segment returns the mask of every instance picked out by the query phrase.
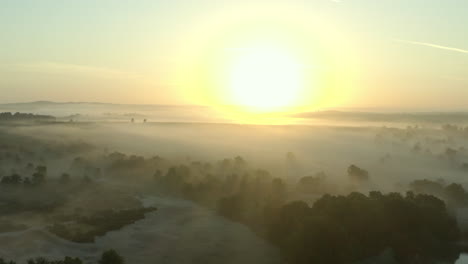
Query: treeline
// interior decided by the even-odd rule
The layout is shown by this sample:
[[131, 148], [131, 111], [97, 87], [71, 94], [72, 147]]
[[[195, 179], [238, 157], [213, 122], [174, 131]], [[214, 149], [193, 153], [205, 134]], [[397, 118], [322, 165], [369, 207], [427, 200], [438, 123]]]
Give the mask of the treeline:
[[[226, 159], [212, 167], [197, 163], [170, 167], [165, 174], [158, 170], [154, 175], [160, 190], [209, 206], [213, 206], [220, 215], [248, 226], [254, 231], [278, 247], [282, 252], [288, 263], [304, 264], [309, 263], [351, 263], [368, 259], [389, 250], [393, 253], [393, 258], [400, 263], [433, 263], [437, 260], [454, 262], [458, 257], [459, 251], [457, 243], [460, 239], [460, 233], [455, 220], [448, 212], [444, 201], [432, 195], [409, 192], [405, 195], [398, 193], [383, 194], [379, 192], [372, 192], [368, 195], [355, 192], [345, 196], [324, 195], [311, 206], [302, 201], [287, 202], [290, 195], [288, 186], [282, 179], [273, 177], [266, 171], [249, 169], [244, 160], [239, 157], [235, 159]], [[358, 183], [367, 182], [369, 175], [367, 171], [352, 164], [347, 170], [350, 180]], [[301, 183], [302, 187], [318, 185], [322, 184], [324, 175], [319, 175], [314, 177], [302, 178]], [[200, 175], [205, 171], [215, 172], [224, 167], [226, 173]]]
[[85, 175], [82, 179], [72, 180], [68, 173], [64, 173], [58, 178], [49, 179], [47, 173], [47, 166], [40, 165], [33, 169], [30, 177], [24, 177], [16, 173], [6, 176], [0, 177], [0, 215], [19, 213], [27, 211], [46, 213], [52, 212], [56, 208], [66, 203], [70, 197], [91, 187], [92, 180]]
[[0, 121], [55, 121], [56, 119], [55, 117], [48, 115], [38, 115], [30, 113], [21, 113], [17, 112], [15, 113], [7, 112], [3, 112], [1, 113], [0, 114]]
[[[0, 186], [5, 187], [27, 187], [42, 186], [47, 180], [47, 166], [37, 166], [31, 176], [32, 177], [23, 177], [17, 173], [13, 173], [10, 175], [0, 177]], [[72, 183], [72, 179], [69, 173], [62, 173], [57, 179], [53, 179], [54, 182], [64, 185], [67, 184]], [[74, 183], [91, 183], [92, 179], [85, 174], [79, 181], [75, 181]]]
[[[47, 227], [48, 231], [66, 240], [81, 243], [93, 243], [97, 237], [102, 236], [111, 231], [118, 230], [137, 221], [145, 218], [145, 214], [156, 210], [156, 208], [144, 208], [139, 200], [130, 195], [126, 195], [109, 188], [107, 184], [94, 181], [86, 175], [77, 179], [72, 178], [68, 173], [63, 173], [57, 178], [49, 178], [47, 166], [40, 165], [33, 169], [31, 177], [23, 177], [15, 173], [0, 178], [0, 216], [26, 212], [42, 213], [50, 223]], [[54, 213], [55, 208], [63, 207], [82, 196], [90, 196], [95, 197], [94, 203], [84, 208], [76, 204], [69, 208], [67, 213]], [[11, 232], [23, 230], [30, 228], [18, 221], [0, 221], [0, 232]], [[116, 200], [113, 204], [107, 204], [106, 199]]]
[[[84, 262], [79, 258], [74, 258], [67, 256], [60, 260], [50, 260], [46, 258], [40, 257], [33, 259], [29, 259], [26, 264], [83, 264]], [[98, 264], [125, 264], [124, 258], [118, 254], [115, 250], [109, 250], [102, 253], [100, 259], [98, 260]], [[17, 264], [13, 261], [6, 261], [2, 258], [0, 258], [0, 264]]]
[[358, 193], [352, 193], [346, 196], [337, 196], [325, 195], [311, 206], [301, 201], [289, 203], [271, 213], [270, 220], [265, 223], [267, 230], [266, 238], [279, 247], [291, 263], [352, 263], [379, 255], [387, 249], [392, 249], [395, 260], [399, 263], [434, 263], [438, 260], [455, 262], [459, 253], [455, 243], [460, 239], [460, 233], [455, 220], [448, 214], [443, 201], [431, 195], [408, 193], [404, 196], [398, 193], [392, 193], [385, 195], [378, 192], [371, 192], [368, 196]]
[[34, 172], [31, 176], [31, 178], [29, 177], [23, 177], [16, 173], [14, 173], [9, 176], [3, 176], [0, 181], [0, 184], [4, 186], [18, 186], [22, 185], [27, 187], [30, 186], [37, 186], [42, 184], [45, 182], [47, 171], [47, 167], [45, 166], [37, 166]]
[[431, 195], [408, 193], [405, 197], [398, 193], [384, 194], [373, 192], [368, 196], [356, 192], [346, 196], [338, 196], [324, 195], [311, 206], [301, 201], [282, 204], [285, 199], [286, 190], [280, 180], [276, 179], [269, 184], [263, 186], [269, 192], [264, 192], [254, 184], [250, 190], [242, 189], [234, 194], [220, 199], [217, 208], [218, 213], [232, 220], [242, 222], [280, 248], [290, 263], [350, 263], [379, 255], [387, 249], [391, 249], [398, 263], [431, 263], [435, 260], [456, 260], [459, 254], [456, 243], [460, 238], [460, 233], [455, 220], [448, 212], [443, 201]]
[[[320, 195], [335, 188], [326, 182], [324, 173], [302, 178], [296, 188], [291, 188], [283, 179], [274, 177], [267, 171], [252, 168], [241, 156], [212, 163], [185, 160], [180, 164], [158, 157], [146, 158], [139, 156], [128, 156], [117, 152], [94, 159], [90, 157], [73, 159], [72, 169], [94, 176], [103, 175], [112, 175], [112, 179], [134, 183], [136, 179], [146, 179], [150, 171], [154, 172], [155, 187], [161, 192], [191, 200], [208, 207], [214, 208], [222, 216], [244, 224], [279, 248], [289, 263], [352, 263], [378, 255], [390, 248], [394, 257], [399, 263], [431, 263], [435, 260], [453, 261], [458, 255], [456, 243], [461, 237], [455, 221], [449, 214], [443, 201], [438, 198], [450, 201], [463, 201], [466, 196], [460, 189], [458, 185], [442, 186], [443, 196], [432, 193], [425, 195], [430, 191], [416, 189], [425, 184], [417, 184], [412, 187], [414, 191], [403, 195], [397, 193], [385, 194], [373, 192], [368, 195], [354, 193], [344, 196], [324, 195], [311, 205], [304, 202], [288, 202], [292, 193], [299, 190]], [[350, 182], [357, 186], [368, 183], [370, 177], [369, 172], [352, 164], [347, 171]], [[10, 176], [6, 178], [3, 186], [23, 186], [26, 179]], [[54, 186], [67, 190], [74, 184], [62, 184], [70, 181], [69, 175], [63, 175]], [[41, 182], [42, 177], [31, 176], [30, 182]], [[90, 221], [104, 223], [114, 216], [109, 217]], [[37, 168], [32, 173], [46, 174], [47, 170]], [[63, 233], [75, 231], [64, 225]], [[36, 186], [54, 185], [45, 178], [45, 183]], [[70, 221], [64, 219], [63, 224]], [[42, 188], [28, 188], [33, 190]], [[83, 222], [77, 224], [88, 224]]]
[[287, 186], [283, 179], [273, 177], [268, 171], [259, 169], [251, 169], [242, 157], [237, 157], [233, 159], [225, 159], [213, 164], [208, 163], [194, 162], [186, 165], [170, 166], [166, 173], [157, 170], [154, 176], [159, 191], [172, 195], [176, 195], [212, 207], [216, 207], [220, 199], [232, 195], [240, 193], [248, 195], [252, 195], [252, 199], [258, 203], [262, 203], [274, 200], [282, 201], [285, 198]]
[[[375, 139], [375, 143], [396, 146], [400, 147], [405, 150], [409, 151], [414, 155], [431, 159], [442, 166], [449, 166], [457, 170], [468, 171], [468, 151], [465, 145], [466, 138], [468, 138], [468, 126], [461, 126], [448, 124], [443, 126], [439, 130], [430, 130], [426, 128], [417, 126], [409, 126], [405, 129], [384, 127], [378, 130]], [[387, 153], [379, 159], [383, 163], [391, 162], [393, 156], [389, 153]]]
[[[157, 210], [153, 207], [149, 208], [145, 208], [140, 208], [115, 211], [110, 210], [99, 212], [92, 216], [87, 216], [71, 215], [61, 218], [62, 222], [53, 224], [54, 225], [48, 227], [48, 231], [66, 240], [78, 243], [94, 243], [96, 237], [103, 236], [108, 232], [118, 230], [137, 221], [145, 218], [145, 214]], [[82, 230], [83, 225], [87, 227], [86, 230]]]
[[441, 180], [436, 181], [425, 179], [421, 180], [416, 180], [410, 183], [410, 189], [416, 193], [424, 193], [433, 195], [442, 199], [446, 201], [449, 206], [455, 208], [460, 207], [464, 207], [468, 205], [468, 193], [461, 184], [454, 183], [448, 184]]

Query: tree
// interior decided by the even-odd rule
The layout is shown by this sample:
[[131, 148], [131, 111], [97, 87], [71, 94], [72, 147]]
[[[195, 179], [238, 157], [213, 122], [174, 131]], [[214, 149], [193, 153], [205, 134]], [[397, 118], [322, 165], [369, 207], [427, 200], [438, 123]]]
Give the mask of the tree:
[[0, 183], [6, 185], [13, 185], [17, 186], [21, 184], [22, 183], [22, 179], [21, 176], [15, 173], [16, 174], [14, 174], [10, 176], [5, 176], [1, 179]]
[[285, 201], [286, 200], [287, 188], [286, 183], [280, 178], [274, 178], [272, 181], [272, 185], [271, 202], [276, 203], [279, 205]]
[[88, 184], [92, 183], [92, 179], [87, 175], [84, 175], [82, 179], [82, 183], [84, 184]]
[[445, 183], [424, 179], [422, 180], [416, 180], [410, 183], [410, 187], [414, 192], [419, 193], [423, 193], [435, 195], [439, 197], [443, 197], [444, 187]]
[[320, 172], [312, 176], [308, 176], [302, 177], [299, 181], [297, 185], [297, 189], [300, 191], [305, 192], [313, 192], [311, 193], [322, 191], [324, 183], [325, 183], [326, 175], [324, 172]]
[[44, 176], [47, 172], [47, 167], [45, 166], [37, 166], [36, 169], [37, 172], [43, 174]]
[[24, 177], [23, 185], [26, 187], [28, 187], [32, 185], [32, 183], [30, 179], [28, 178], [30, 177], [26, 177], [25, 179]]
[[459, 206], [466, 204], [468, 198], [467, 193], [464, 188], [460, 184], [452, 183], [445, 188], [445, 195], [449, 201], [456, 204], [457, 205], [461, 205]]
[[314, 203], [311, 208], [304, 202], [291, 202], [283, 206], [269, 218], [267, 233], [267, 238], [281, 250], [290, 263], [304, 264], [313, 263], [353, 263], [379, 255], [386, 249], [391, 248], [397, 263], [435, 263], [434, 260], [451, 261], [457, 258], [459, 253], [456, 244], [460, 238], [460, 233], [455, 220], [448, 212], [443, 201], [431, 195], [408, 193], [405, 197], [399, 193], [391, 193], [384, 195], [379, 192], [373, 192], [368, 196], [356, 192], [345, 196], [337, 196], [325, 195]]
[[6, 261], [2, 258], [0, 258], [0, 264], [16, 264], [16, 262], [10, 261]]
[[234, 160], [235, 167], [238, 168], [244, 168], [246, 165], [247, 164], [245, 160], [240, 156], [236, 156]]
[[243, 198], [240, 194], [235, 194], [237, 195], [232, 195], [227, 197], [221, 198], [218, 202], [218, 213], [223, 216], [232, 220], [239, 221], [245, 220], [244, 219], [243, 208], [245, 202]]
[[[34, 259], [29, 259], [27, 262], [27, 264], [83, 264], [82, 260], [78, 258], [72, 258], [67, 256], [62, 260], [49, 260], [45, 258], [41, 257]], [[0, 264], [4, 264], [1, 262], [0, 260]]]
[[82, 259], [76, 258], [72, 258], [67, 256], [63, 261], [63, 264], [81, 264], [84, 263], [80, 260]]
[[36, 171], [32, 176], [32, 183], [35, 185], [39, 185], [45, 182], [45, 180], [47, 172], [47, 167], [45, 166], [38, 166], [36, 167]]
[[124, 259], [114, 250], [112, 249], [102, 253], [100, 260], [97, 262], [100, 264], [123, 264], [125, 263]]
[[351, 179], [352, 180], [358, 182], [367, 182], [369, 178], [369, 174], [368, 171], [365, 170], [360, 168], [355, 165], [350, 165], [352, 166], [349, 166], [347, 171], [349, 176]]
[[32, 181], [33, 185], [39, 185], [43, 183], [44, 183], [45, 179], [45, 175], [37, 172], [35, 172], [32, 176]]
[[62, 184], [66, 184], [70, 182], [70, 175], [67, 173], [63, 173], [60, 177], [59, 182]]
[[446, 149], [445, 154], [450, 160], [454, 160], [456, 158], [458, 151], [454, 149], [449, 147], [449, 148]]

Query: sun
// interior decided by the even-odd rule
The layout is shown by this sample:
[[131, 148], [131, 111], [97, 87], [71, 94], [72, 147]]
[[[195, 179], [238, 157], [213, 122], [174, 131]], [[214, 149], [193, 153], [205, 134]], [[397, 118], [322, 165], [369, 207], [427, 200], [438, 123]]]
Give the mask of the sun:
[[292, 106], [296, 103], [300, 96], [305, 84], [304, 67], [296, 55], [285, 47], [270, 45], [253, 45], [244, 48], [240, 48], [235, 50], [228, 68], [228, 87], [234, 103], [253, 110], [268, 111], [273, 111]]

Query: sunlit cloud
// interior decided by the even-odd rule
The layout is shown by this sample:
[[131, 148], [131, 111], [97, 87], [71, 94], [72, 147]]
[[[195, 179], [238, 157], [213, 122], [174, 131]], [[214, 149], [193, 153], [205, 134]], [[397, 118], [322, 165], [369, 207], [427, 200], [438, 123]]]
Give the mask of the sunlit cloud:
[[424, 46], [429, 47], [446, 50], [462, 53], [468, 54], [468, 50], [452, 47], [439, 45], [437, 44], [422, 42], [413, 41], [397, 39], [392, 39], [395, 41], [408, 44]]

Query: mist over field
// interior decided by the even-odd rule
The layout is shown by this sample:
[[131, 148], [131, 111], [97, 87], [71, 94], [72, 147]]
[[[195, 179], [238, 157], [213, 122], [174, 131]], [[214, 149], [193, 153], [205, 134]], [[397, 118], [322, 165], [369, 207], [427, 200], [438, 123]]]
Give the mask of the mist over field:
[[468, 0], [367, 0], [247, 0], [137, 0], [76, 0], [0, 0], [0, 264], [468, 264], [468, 33]]
[[[231, 110], [235, 107], [227, 108], [190, 105], [165, 105], [117, 104], [85, 102], [65, 102], [35, 101], [37, 102], [0, 104], [0, 112], [15, 112], [32, 113], [55, 116], [59, 121], [72, 121], [91, 122], [96, 121], [110, 123], [121, 122], [128, 123], [132, 118], [138, 123], [144, 122], [173, 123], [212, 123], [249, 124], [238, 120], [232, 115], [227, 115], [225, 110]], [[456, 123], [463, 126], [468, 124], [468, 111], [430, 111], [371, 109], [357, 109], [333, 109], [310, 112], [301, 112], [295, 109], [295, 113], [281, 112], [276, 112], [272, 114], [264, 113], [256, 113], [261, 118], [270, 118], [274, 124], [341, 126], [365, 126], [375, 127], [382, 126], [405, 127], [409, 125], [416, 125], [428, 127], [439, 127], [446, 124]]]
[[[14, 113], [1, 115], [0, 189], [0, 257], [20, 263], [41, 256], [50, 259], [62, 259], [66, 256], [77, 257], [86, 263], [94, 263], [99, 260], [101, 252], [111, 249], [130, 263], [307, 263], [311, 259], [321, 259], [322, 263], [404, 263], [463, 263], [464, 239], [467, 226], [468, 129], [459, 123], [464, 113], [374, 113], [324, 112], [301, 114], [302, 119], [317, 119], [309, 124], [271, 125], [240, 124], [230, 121], [208, 121], [202, 117], [207, 110], [199, 107], [177, 107], [37, 102], [33, 103], [2, 105], [0, 109]], [[346, 249], [345, 234], [358, 234], [366, 221], [381, 222], [384, 238], [372, 233], [360, 243], [378, 243], [378, 247], [366, 253], [345, 253]], [[310, 217], [322, 214], [328, 210], [328, 226], [311, 218], [311, 227], [301, 227], [285, 219], [300, 218], [300, 210], [311, 210]], [[313, 228], [300, 233], [340, 228], [346, 233], [321, 233], [315, 236], [317, 241], [295, 235], [293, 228]], [[398, 235], [402, 222], [410, 228], [404, 242], [386, 232], [391, 226]], [[320, 244], [335, 247], [341, 254], [326, 255]], [[438, 251], [425, 251], [435, 245], [425, 244], [428, 236], [437, 242]], [[416, 259], [407, 243], [421, 246]], [[311, 250], [297, 251], [303, 243], [310, 245]], [[344, 211], [335, 219], [334, 206]], [[427, 224], [421, 231], [412, 226]], [[190, 116], [191, 123], [182, 121], [184, 116]], [[408, 218], [408, 210], [418, 213]], [[24, 111], [35, 114], [15, 114]], [[331, 224], [344, 219], [348, 222]], [[403, 214], [393, 219], [400, 210]], [[429, 216], [434, 222], [425, 222]]]

